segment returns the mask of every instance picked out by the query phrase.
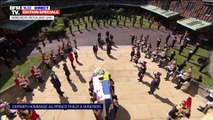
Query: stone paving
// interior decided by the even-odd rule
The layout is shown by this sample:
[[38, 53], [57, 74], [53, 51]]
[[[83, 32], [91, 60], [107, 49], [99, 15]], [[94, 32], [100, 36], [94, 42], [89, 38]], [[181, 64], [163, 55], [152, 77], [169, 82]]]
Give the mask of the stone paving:
[[[156, 63], [151, 62], [151, 60], [144, 58], [144, 54], [141, 55], [141, 59], [148, 62], [148, 66], [147, 72], [151, 74], [158, 71], [162, 72], [160, 87], [153, 96], [147, 93], [149, 90], [149, 86], [152, 79], [151, 76], [145, 76], [143, 84], [137, 81], [137, 73], [138, 71], [129, 60], [130, 58], [129, 53], [130, 55], [131, 47], [129, 46], [119, 46], [119, 48], [115, 48], [112, 52], [113, 58], [109, 58], [106, 54], [106, 51], [99, 50], [98, 55], [101, 58], [96, 59], [92, 51], [92, 47], [80, 47], [80, 51], [78, 49], [80, 65], [75, 63], [76, 68], [75, 72], [71, 67], [70, 62], [67, 58], [67, 64], [71, 72], [71, 78], [73, 82], [69, 84], [63, 71], [62, 66], [63, 62], [59, 63], [60, 67], [53, 67], [53, 71], [57, 74], [61, 81], [62, 85], [62, 89], [65, 93], [64, 97], [59, 97], [56, 92], [49, 80], [50, 78], [47, 80], [43, 91], [41, 92], [40, 88], [35, 89], [33, 93], [35, 94], [32, 98], [31, 102], [34, 103], [89, 103], [90, 97], [88, 93], [88, 81], [90, 80], [92, 73], [96, 67], [102, 67], [111, 73], [112, 77], [115, 82], [115, 90], [118, 97], [120, 106], [118, 112], [118, 116], [117, 120], [165, 120], [167, 114], [171, 109], [174, 105], [179, 103], [191, 95], [185, 93], [181, 90], [177, 90], [174, 88], [175, 84], [169, 81], [165, 81], [163, 78], [165, 77], [166, 73], [164, 69], [158, 68]], [[96, 120], [91, 110], [41, 110], [43, 111], [36, 110], [41, 116], [42, 120]], [[202, 98], [196, 95], [197, 96], [192, 96], [192, 109], [191, 116], [190, 120], [200, 120], [205, 115], [198, 111], [197, 109], [200, 105], [204, 107], [205, 103]]]

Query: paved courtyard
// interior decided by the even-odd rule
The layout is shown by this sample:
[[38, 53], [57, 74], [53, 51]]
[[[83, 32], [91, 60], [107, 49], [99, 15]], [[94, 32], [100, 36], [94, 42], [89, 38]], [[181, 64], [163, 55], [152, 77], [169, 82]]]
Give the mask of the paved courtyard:
[[[88, 45], [93, 45], [97, 39], [97, 34], [100, 30], [105, 39], [105, 33], [106, 29], [103, 29], [91, 31], [83, 31], [83, 34], [77, 34], [78, 44], [85, 47], [79, 47], [78, 54], [79, 52], [79, 64], [75, 63], [76, 70], [72, 70], [70, 60], [69, 62], [68, 58], [66, 62], [71, 72], [72, 83], [69, 84], [64, 73], [62, 65], [64, 63], [63, 61], [59, 63], [59, 66], [54, 66], [52, 70], [57, 74], [62, 84], [61, 90], [65, 92], [64, 97], [59, 97], [55, 90], [50, 82], [50, 78], [43, 84], [39, 85], [33, 92], [34, 95], [30, 94], [23, 94], [29, 102], [34, 103], [89, 103], [90, 97], [88, 91], [89, 86], [88, 82], [91, 78], [93, 72], [96, 67], [102, 67], [107, 70], [111, 74], [113, 79], [115, 82], [115, 91], [118, 97], [120, 106], [118, 111], [117, 120], [165, 120], [168, 113], [174, 105], [179, 103], [184, 100], [188, 97], [192, 97], [192, 107], [191, 116], [190, 120], [199, 120], [206, 117], [205, 120], [210, 119], [211, 115], [205, 116], [199, 111], [197, 109], [200, 105], [203, 106], [205, 105], [205, 101], [197, 95], [191, 96], [181, 90], [177, 90], [174, 88], [175, 84], [170, 81], [166, 81], [163, 79], [166, 75], [166, 71], [164, 69], [158, 68], [157, 64], [152, 62], [148, 59], [145, 59], [143, 52], [141, 55], [141, 60], [147, 61], [147, 71], [151, 75], [146, 75], [143, 82], [139, 83], [137, 80], [137, 68], [133, 66], [133, 63], [129, 61], [130, 57], [131, 46], [127, 45], [130, 43], [130, 34], [135, 32], [138, 36], [143, 32], [145, 36], [149, 33], [151, 42], [155, 45], [154, 43], [159, 36], [163, 39], [166, 38], [167, 33], [161, 31], [153, 30], [147, 30], [141, 31], [141, 29], [133, 28], [132, 29], [126, 28], [108, 28], [112, 29], [111, 33], [113, 33], [116, 43], [120, 45], [118, 48], [113, 48], [112, 53], [113, 57], [109, 58], [106, 53], [106, 51], [98, 50], [98, 60], [93, 54], [91, 46], [85, 46]], [[37, 110], [43, 120], [96, 120], [91, 110]], [[156, 91], [154, 95], [149, 95], [148, 93], [153, 74], [153, 72], [161, 72], [162, 74], [160, 86], [160, 89]], [[51, 48], [57, 49], [56, 48], [58, 41], [54, 41], [52, 44], [48, 44], [45, 49], [48, 50]], [[37, 50], [33, 50], [31, 54], [37, 54]], [[49, 72], [45, 73], [49, 75]], [[19, 120], [18, 116], [16, 119]]]

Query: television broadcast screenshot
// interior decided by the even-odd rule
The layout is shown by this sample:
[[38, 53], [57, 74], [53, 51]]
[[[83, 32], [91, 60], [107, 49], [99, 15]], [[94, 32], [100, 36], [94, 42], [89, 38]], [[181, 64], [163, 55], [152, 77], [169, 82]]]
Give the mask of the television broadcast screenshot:
[[0, 120], [213, 120], [213, 4], [213, 0], [0, 0]]

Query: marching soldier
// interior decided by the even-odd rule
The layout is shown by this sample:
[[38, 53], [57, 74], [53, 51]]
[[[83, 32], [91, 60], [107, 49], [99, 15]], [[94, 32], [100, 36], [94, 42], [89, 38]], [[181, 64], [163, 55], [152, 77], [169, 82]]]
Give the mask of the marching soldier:
[[39, 83], [43, 83], [43, 81], [41, 71], [36, 65], [32, 64], [31, 67], [30, 71], [32, 75], [36, 78]]
[[69, 59], [71, 63], [72, 68], [75, 69], [75, 67], [73, 63], [74, 61], [74, 57], [72, 52], [70, 52], [68, 58], [69, 56]]
[[157, 38], [157, 48], [160, 47], [161, 39], [160, 37], [158, 40]]
[[90, 23], [92, 28], [93, 28], [93, 21], [92, 19]]
[[30, 87], [30, 85], [29, 87], [30, 82], [28, 78], [22, 74], [20, 74], [16, 72], [14, 72], [15, 80], [14, 79], [15, 84], [21, 87], [27, 92], [32, 92], [33, 91]]
[[54, 53], [53, 49], [51, 49], [50, 52], [50, 59], [56, 64], [57, 64], [57, 60], [56, 62], [57, 57]]
[[45, 62], [46, 67], [49, 69], [51, 69], [50, 62], [49, 58], [48, 58], [44, 52], [42, 54], [42, 60], [44, 64]]
[[63, 59], [65, 59], [63, 53], [62, 47], [59, 45], [58, 48], [58, 55]]
[[119, 25], [119, 20], [117, 18], [116, 23], [118, 27]]
[[97, 57], [98, 47], [97, 45], [93, 45], [93, 51], [95, 56]]
[[140, 26], [142, 29], [143, 23], [143, 16], [141, 16], [140, 19]]
[[169, 39], [171, 35], [170, 36], [170, 32], [169, 34], [166, 38], [165, 44], [168, 44]]
[[88, 26], [87, 22], [83, 23], [85, 24], [85, 27], [88, 31]]
[[67, 79], [70, 84], [71, 81], [69, 75], [70, 77], [70, 72], [68, 68], [66, 63], [63, 64], [63, 69], [67, 78]]
[[72, 51], [72, 45], [70, 40], [68, 40], [66, 46], [66, 52], [69, 53]]
[[123, 23], [123, 26], [127, 25], [126, 24], [126, 16]]
[[146, 68], [147, 70], [146, 63], [148, 62], [144, 61], [141, 63], [140, 62], [141, 66], [141, 67], [137, 69], [139, 69], [138, 76], [138, 81], [141, 82], [143, 78], [145, 73], [146, 73]]
[[77, 27], [77, 28], [80, 33], [80, 26], [78, 22]]
[[53, 73], [51, 75], [51, 80], [50, 80], [53, 85], [53, 86], [56, 90], [59, 95], [62, 96], [63, 96], [64, 92], [62, 92], [60, 86], [61, 88], [61, 83], [58, 77]]
[[73, 34], [72, 31], [72, 25], [70, 23], [69, 27], [70, 33]]

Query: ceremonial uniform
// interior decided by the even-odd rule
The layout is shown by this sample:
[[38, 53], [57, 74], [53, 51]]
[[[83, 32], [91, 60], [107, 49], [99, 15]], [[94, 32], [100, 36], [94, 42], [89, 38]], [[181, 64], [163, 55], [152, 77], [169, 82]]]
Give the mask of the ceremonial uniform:
[[155, 76], [151, 83], [150, 87], [150, 91], [147, 93], [152, 94], [155, 92], [156, 88], [158, 88], [160, 83], [160, 79], [161, 73], [157, 72], [158, 73], [154, 73]]
[[59, 46], [58, 49], [58, 55], [63, 59], [64, 59], [63, 52], [62, 48]]
[[32, 75], [36, 78], [38, 82], [43, 83], [43, 81], [41, 71], [38, 67], [34, 66], [33, 65], [30, 71]]
[[59, 95], [62, 96], [63, 96], [63, 93], [65, 92], [62, 92], [60, 86], [61, 88], [61, 84], [58, 78], [55, 74], [52, 74], [51, 76], [51, 80], [50, 80], [53, 85], [53, 86], [56, 90]]
[[52, 49], [50, 52], [50, 59], [56, 64], [57, 64], [57, 60], [56, 62], [57, 57], [54, 53], [54, 51]]
[[28, 78], [22, 75], [18, 75], [18, 77], [16, 77], [14, 81], [15, 81], [15, 84], [21, 87], [27, 92], [32, 92], [33, 91], [29, 86], [30, 83]]
[[51, 68], [49, 64], [50, 60], [49, 59], [45, 54], [44, 52], [42, 55], [42, 60], [45, 64], [48, 69], [52, 69]]
[[63, 69], [67, 78], [68, 82], [71, 82], [70, 78], [69, 75], [70, 77], [70, 72], [65, 62], [63, 65]]
[[72, 68], [76, 68], [75, 67], [73, 63], [74, 61], [74, 57], [71, 51], [69, 54], [69, 59], [71, 63]]

